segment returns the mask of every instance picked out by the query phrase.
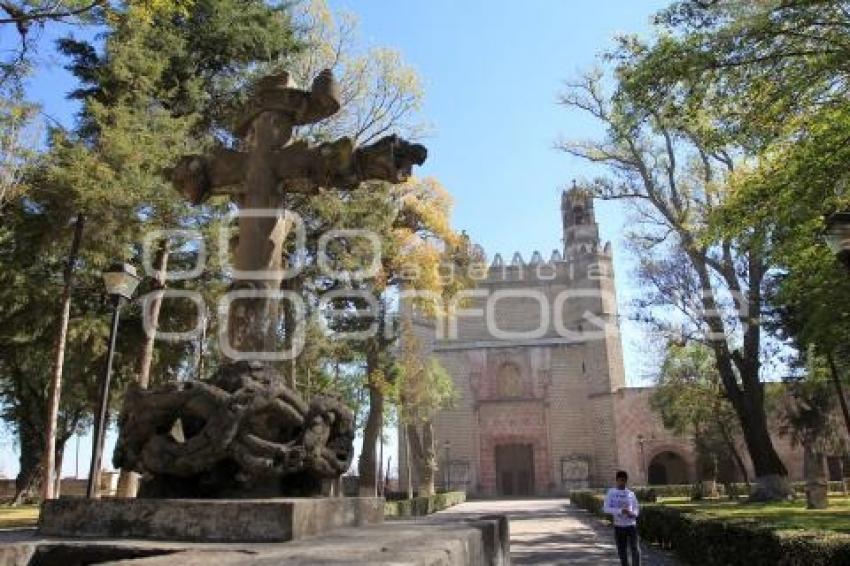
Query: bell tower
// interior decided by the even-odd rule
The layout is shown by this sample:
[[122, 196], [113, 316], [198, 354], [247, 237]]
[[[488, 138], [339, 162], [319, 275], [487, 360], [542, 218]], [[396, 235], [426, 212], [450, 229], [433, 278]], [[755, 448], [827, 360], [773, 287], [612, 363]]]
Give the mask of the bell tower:
[[574, 180], [571, 188], [563, 191], [561, 202], [562, 221], [564, 238], [564, 257], [574, 256], [583, 251], [595, 251], [599, 244], [599, 228], [596, 221], [592, 194], [585, 189], [578, 188]]

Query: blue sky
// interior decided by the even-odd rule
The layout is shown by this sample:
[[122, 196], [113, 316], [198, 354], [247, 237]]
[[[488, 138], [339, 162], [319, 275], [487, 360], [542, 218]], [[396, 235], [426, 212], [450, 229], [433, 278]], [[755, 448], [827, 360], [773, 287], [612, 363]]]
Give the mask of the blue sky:
[[[518, 250], [527, 261], [536, 249], [547, 259], [552, 250], [561, 247], [560, 190], [574, 179], [590, 178], [601, 171], [552, 148], [558, 137], [575, 138], [595, 137], [603, 133], [599, 125], [585, 116], [556, 104], [563, 82], [600, 63], [599, 54], [612, 46], [616, 34], [635, 33], [650, 37], [652, 16], [671, 3], [667, 0], [531, 0], [520, 2], [475, 0], [387, 1], [330, 0], [331, 6], [358, 14], [362, 38], [368, 45], [396, 47], [423, 78], [426, 97], [423, 115], [433, 126], [433, 134], [424, 140], [430, 155], [419, 174], [436, 176], [455, 198], [454, 226], [466, 230], [492, 256], [497, 253], [508, 259]], [[635, 291], [630, 280], [633, 265], [621, 242], [626, 213], [619, 203], [597, 203], [597, 215], [603, 238], [613, 243], [620, 305], [624, 308]], [[654, 356], [647, 356], [640, 327], [626, 321], [622, 326], [628, 384], [637, 386], [651, 378]]]
[[[600, 126], [556, 104], [563, 81], [598, 63], [597, 54], [612, 45], [612, 38], [619, 33], [649, 34], [651, 15], [668, 4], [668, 0], [528, 0], [521, 2], [502, 0], [330, 0], [331, 7], [357, 13], [364, 45], [396, 47], [423, 78], [426, 95], [423, 117], [432, 125], [432, 133], [423, 141], [429, 147], [429, 158], [419, 174], [436, 176], [455, 197], [454, 224], [483, 245], [489, 256], [499, 252], [508, 258], [517, 250], [528, 260], [535, 249], [545, 257], [560, 245], [560, 190], [573, 179], [593, 176], [591, 167], [552, 149], [557, 137], [577, 138], [599, 136]], [[31, 81], [29, 93], [51, 118], [71, 127], [74, 109], [63, 97], [75, 85], [57, 57], [49, 53], [52, 40], [68, 30], [50, 30], [43, 35], [41, 51], [42, 69]], [[632, 266], [621, 242], [625, 214], [618, 204], [598, 203], [597, 213], [604, 238], [613, 242], [620, 302], [623, 307], [635, 290], [630, 283]], [[652, 375], [639, 327], [626, 322], [623, 326], [627, 379], [630, 385], [643, 384]], [[17, 455], [8, 432], [0, 437], [0, 476], [17, 474]], [[66, 453], [64, 474], [74, 475], [76, 445], [72, 439]], [[87, 474], [90, 439], [81, 440], [79, 467], [82, 474]], [[0, 36], [0, 49], [10, 39]]]

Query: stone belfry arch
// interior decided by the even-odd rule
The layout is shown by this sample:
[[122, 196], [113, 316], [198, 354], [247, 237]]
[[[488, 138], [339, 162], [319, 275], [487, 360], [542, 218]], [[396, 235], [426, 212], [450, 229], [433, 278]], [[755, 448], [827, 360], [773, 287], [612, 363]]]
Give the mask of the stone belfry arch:
[[564, 257], [574, 256], [581, 252], [596, 251], [600, 243], [599, 230], [595, 215], [593, 195], [588, 190], [578, 187], [573, 180], [572, 188], [562, 192], [561, 207], [564, 249]]

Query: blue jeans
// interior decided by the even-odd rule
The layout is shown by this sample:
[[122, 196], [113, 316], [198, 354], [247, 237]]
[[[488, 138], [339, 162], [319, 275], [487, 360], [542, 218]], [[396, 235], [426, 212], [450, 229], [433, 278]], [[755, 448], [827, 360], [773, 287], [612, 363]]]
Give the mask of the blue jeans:
[[629, 566], [627, 551], [627, 547], [631, 550], [632, 562], [632, 566], [638, 566], [641, 564], [640, 557], [640, 550], [637, 530], [635, 526], [630, 526], [626, 527], [615, 527], [615, 537], [617, 549], [620, 560], [622, 566]]

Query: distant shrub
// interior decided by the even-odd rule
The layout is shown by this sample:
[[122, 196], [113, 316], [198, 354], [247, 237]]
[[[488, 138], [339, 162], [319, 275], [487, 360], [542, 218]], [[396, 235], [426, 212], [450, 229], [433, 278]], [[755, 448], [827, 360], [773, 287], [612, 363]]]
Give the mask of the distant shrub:
[[385, 517], [410, 517], [427, 515], [453, 506], [462, 503], [466, 500], [466, 492], [458, 491], [438, 493], [429, 497], [415, 497], [411, 499], [400, 499], [385, 502]]
[[593, 490], [574, 490], [570, 492], [569, 497], [572, 504], [588, 511], [598, 516], [603, 517], [607, 516], [602, 511], [604, 503], [604, 495], [597, 491]]

